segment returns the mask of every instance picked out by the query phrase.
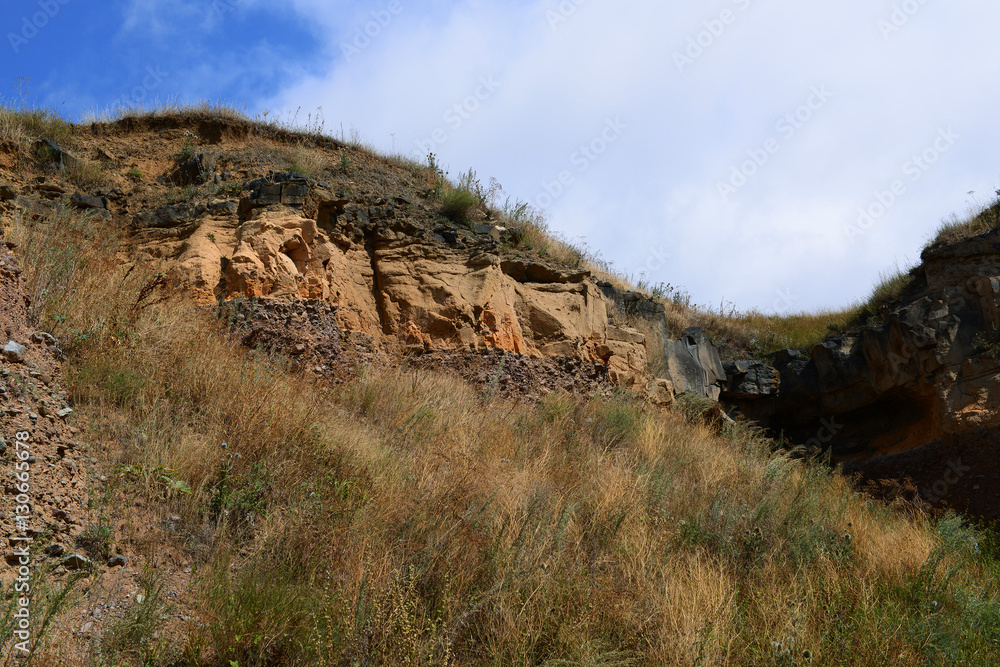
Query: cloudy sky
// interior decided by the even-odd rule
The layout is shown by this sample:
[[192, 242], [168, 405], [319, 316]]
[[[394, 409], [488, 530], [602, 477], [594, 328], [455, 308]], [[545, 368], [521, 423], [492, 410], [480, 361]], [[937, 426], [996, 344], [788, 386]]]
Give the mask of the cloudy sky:
[[852, 0], [819, 3], [791, 0], [375, 0], [371, 2], [279, 0], [7, 0], [1, 20], [0, 97], [20, 104], [15, 77], [31, 77], [27, 103], [51, 108], [79, 120], [121, 102], [222, 100], [270, 117], [323, 117], [327, 132], [355, 134], [380, 149], [422, 158], [433, 151], [454, 176], [472, 167], [484, 181], [494, 175], [509, 194], [543, 208], [552, 227], [570, 239], [581, 240], [622, 272], [686, 289], [698, 304], [784, 312], [843, 306], [866, 295], [882, 271], [918, 261], [920, 249], [944, 219], [990, 199], [1000, 183], [997, 67], [1000, 62], [1000, 4], [969, 0]]

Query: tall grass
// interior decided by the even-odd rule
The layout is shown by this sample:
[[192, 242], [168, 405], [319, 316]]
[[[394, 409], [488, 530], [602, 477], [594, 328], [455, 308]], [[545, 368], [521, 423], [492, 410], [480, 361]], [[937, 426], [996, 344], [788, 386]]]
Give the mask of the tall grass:
[[948, 220], [944, 221], [929, 245], [931, 247], [950, 244], [985, 233], [1000, 227], [1000, 191], [996, 192], [997, 197], [990, 203], [985, 205], [975, 201], [964, 218], [954, 215]]
[[[114, 257], [127, 250], [127, 238], [93, 231], [78, 218], [15, 225], [33, 294], [46, 294], [64, 278], [72, 288], [38, 302], [38, 319], [58, 325], [60, 337], [74, 339], [66, 369], [76, 408], [88, 416], [113, 470], [131, 470], [129, 490], [182, 517], [179, 525], [197, 562], [194, 592], [203, 629], [194, 624], [183, 648], [190, 663], [211, 665], [374, 664], [485, 665], [864, 664], [868, 665], [987, 664], [1000, 660], [998, 566], [991, 540], [954, 519], [936, 523], [915, 510], [886, 508], [855, 492], [846, 479], [821, 464], [781, 453], [749, 425], [710, 427], [676, 413], [651, 412], [624, 393], [605, 399], [552, 394], [536, 406], [484, 400], [453, 375], [371, 367], [335, 391], [287, 371], [281, 362], [243, 349], [210, 312], [150, 297], [156, 267], [114, 268]], [[136, 615], [118, 629], [107, 647], [124, 651], [123, 637], [147, 638], [148, 623]], [[164, 471], [192, 492], [169, 493]], [[66, 240], [62, 252], [39, 252], [59, 235]], [[99, 269], [114, 280], [90, 279]], [[138, 652], [151, 663], [156, 653]]]

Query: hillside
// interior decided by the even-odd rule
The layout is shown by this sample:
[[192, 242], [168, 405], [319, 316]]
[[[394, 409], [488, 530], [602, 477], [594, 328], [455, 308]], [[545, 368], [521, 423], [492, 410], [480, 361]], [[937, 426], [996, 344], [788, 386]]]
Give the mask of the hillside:
[[[789, 384], [779, 349], [821, 347], [829, 324], [844, 328], [853, 341], [894, 331], [933, 285], [920, 283], [851, 331], [853, 312], [782, 318], [705, 312], [672, 293], [639, 290], [588, 255], [549, 234], [540, 216], [469, 174], [452, 183], [437, 165], [384, 156], [316, 129], [300, 132], [208, 108], [176, 109], [79, 127], [42, 112], [0, 110], [0, 201], [5, 247], [0, 315], [13, 351], [2, 359], [6, 469], [15, 474], [15, 432], [28, 432], [32, 452], [30, 645], [38, 665], [626, 665], [991, 664], [1000, 661], [1000, 570], [993, 533], [955, 515], [933, 511], [902, 481], [863, 491], [819, 453], [786, 447], [764, 430], [783, 404], [752, 421], [731, 418], [733, 403], [785, 401]], [[18, 597], [10, 595], [2, 629], [9, 656]], [[953, 238], [933, 258], [993, 240]], [[12, 586], [18, 561], [8, 556], [1, 580]], [[893, 467], [871, 479], [903, 477]], [[988, 248], [975, 266], [992, 267]]]

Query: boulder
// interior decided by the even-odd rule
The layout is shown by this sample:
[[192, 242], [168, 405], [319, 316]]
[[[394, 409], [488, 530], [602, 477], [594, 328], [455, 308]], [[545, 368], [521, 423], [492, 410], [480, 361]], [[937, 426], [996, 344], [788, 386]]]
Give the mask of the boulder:
[[3, 349], [3, 356], [9, 361], [19, 363], [23, 361], [26, 348], [13, 341], [9, 341]]
[[70, 204], [79, 209], [107, 209], [107, 201], [99, 198], [76, 192], [70, 198]]
[[690, 393], [717, 401], [721, 395], [722, 387], [726, 380], [726, 374], [717, 349], [701, 328], [687, 328], [685, 337], [678, 340], [669, 340], [664, 342], [664, 355], [667, 372], [677, 394]]
[[675, 393], [673, 385], [668, 379], [658, 378], [650, 382], [647, 389], [647, 397], [650, 402], [657, 406], [666, 407], [673, 404], [675, 397]]
[[36, 154], [45, 161], [56, 164], [61, 170], [70, 169], [80, 164], [80, 160], [63, 150], [59, 145], [52, 141], [47, 139], [43, 139], [34, 143]]
[[148, 211], [138, 214], [133, 221], [133, 225], [140, 230], [151, 229], [169, 229], [182, 226], [195, 220], [208, 209], [204, 204], [176, 204], [161, 207], [153, 211]]
[[215, 159], [202, 153], [179, 162], [171, 174], [169, 180], [179, 186], [199, 185], [206, 182], [214, 176]]
[[747, 361], [730, 361], [723, 364], [726, 376], [726, 382], [720, 397], [724, 400], [735, 399], [752, 399], [776, 395], [780, 386], [780, 375], [776, 369], [759, 361], [749, 360]]

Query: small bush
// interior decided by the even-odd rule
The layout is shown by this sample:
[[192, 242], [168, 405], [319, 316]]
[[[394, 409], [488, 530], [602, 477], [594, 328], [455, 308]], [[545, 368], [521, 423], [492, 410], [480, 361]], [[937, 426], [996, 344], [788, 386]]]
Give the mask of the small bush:
[[88, 161], [80, 160], [67, 170], [67, 175], [69, 179], [77, 185], [85, 190], [93, 190], [108, 186], [110, 183], [109, 175], [105, 172], [102, 166], [98, 163]]
[[986, 332], [978, 334], [973, 342], [973, 348], [972, 352], [973, 356], [984, 355], [1000, 362], [1000, 329], [994, 324], [990, 330]]
[[441, 212], [445, 217], [455, 223], [465, 223], [469, 221], [469, 214], [478, 201], [474, 194], [462, 188], [454, 188], [445, 193], [443, 196]]
[[322, 152], [307, 147], [300, 142], [288, 151], [286, 155], [286, 167], [287, 171], [303, 175], [309, 178], [318, 178], [326, 171], [326, 161]]

